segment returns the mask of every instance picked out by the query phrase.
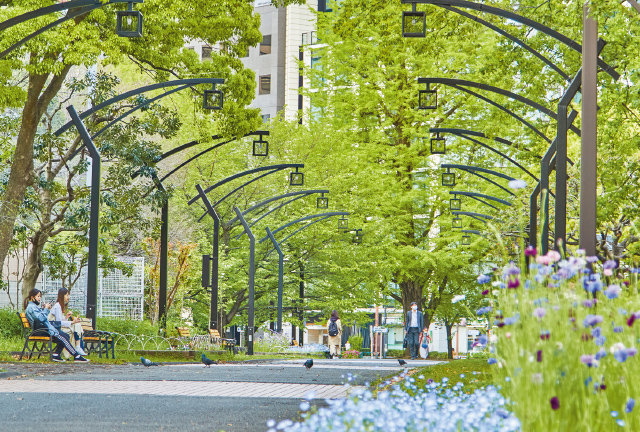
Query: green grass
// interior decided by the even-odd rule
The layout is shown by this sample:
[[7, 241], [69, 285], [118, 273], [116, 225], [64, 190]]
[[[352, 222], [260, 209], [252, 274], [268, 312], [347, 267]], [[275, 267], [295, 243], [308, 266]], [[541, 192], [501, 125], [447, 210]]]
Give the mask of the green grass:
[[[486, 359], [462, 359], [460, 360], [453, 360], [446, 363], [421, 368], [416, 373], [412, 375], [416, 380], [416, 384], [419, 388], [424, 387], [429, 379], [438, 382], [444, 378], [448, 378], [450, 383], [454, 384], [461, 381], [464, 385], [464, 391], [468, 393], [493, 383], [492, 370]], [[423, 375], [425, 378], [418, 378]]]

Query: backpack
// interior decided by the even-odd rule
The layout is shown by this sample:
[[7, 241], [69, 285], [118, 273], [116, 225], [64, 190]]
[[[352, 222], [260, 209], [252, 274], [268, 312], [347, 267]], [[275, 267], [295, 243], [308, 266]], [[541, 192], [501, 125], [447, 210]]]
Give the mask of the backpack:
[[328, 332], [329, 336], [337, 336], [339, 332], [338, 327], [335, 321], [330, 320], [330, 322], [328, 328]]

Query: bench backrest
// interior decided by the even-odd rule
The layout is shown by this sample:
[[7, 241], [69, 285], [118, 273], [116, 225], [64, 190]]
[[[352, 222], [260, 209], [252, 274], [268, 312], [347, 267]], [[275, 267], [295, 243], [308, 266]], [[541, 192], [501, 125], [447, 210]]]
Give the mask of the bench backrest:
[[17, 314], [21, 320], [23, 328], [23, 330], [30, 330], [31, 328], [30, 324], [24, 312], [17, 312]]
[[218, 330], [216, 329], [209, 329], [209, 331], [210, 337], [215, 338], [220, 338], [220, 334]]
[[80, 317], [80, 323], [83, 329], [83, 331], [87, 332], [88, 331], [93, 331], [92, 319], [90, 318], [84, 317]]
[[180, 337], [190, 337], [190, 329], [187, 327], [176, 327], [177, 330]]

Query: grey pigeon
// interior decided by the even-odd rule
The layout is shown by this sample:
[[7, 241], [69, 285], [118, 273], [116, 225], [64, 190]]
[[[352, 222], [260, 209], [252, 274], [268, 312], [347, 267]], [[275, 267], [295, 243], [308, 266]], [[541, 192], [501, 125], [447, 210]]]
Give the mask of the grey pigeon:
[[146, 367], [155, 366], [159, 366], [157, 363], [153, 362], [150, 360], [143, 357], [141, 357], [140, 360], [142, 364]]
[[313, 365], [313, 359], [308, 359], [304, 364], [304, 365], [308, 371]]
[[325, 358], [330, 359], [332, 358], [331, 354], [327, 351], [325, 351], [324, 354]]
[[405, 366], [407, 364], [405, 360], [401, 359], [398, 359], [398, 361], [401, 366]]
[[207, 356], [203, 353], [201, 357], [201, 361], [205, 366], [203, 367], [209, 367], [213, 364], [218, 364], [217, 362], [206, 357]]

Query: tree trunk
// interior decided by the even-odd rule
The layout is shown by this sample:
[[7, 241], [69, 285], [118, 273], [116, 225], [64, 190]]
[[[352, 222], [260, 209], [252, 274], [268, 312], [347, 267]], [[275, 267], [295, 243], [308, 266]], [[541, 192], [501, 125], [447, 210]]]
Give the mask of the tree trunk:
[[29, 291], [34, 288], [43, 269], [42, 260], [42, 252], [49, 237], [50, 236], [42, 231], [37, 231], [30, 239], [31, 244], [32, 246], [25, 265], [24, 277], [22, 287], [22, 294], [23, 298], [27, 297]]
[[452, 339], [452, 335], [451, 332], [454, 322], [448, 323], [450, 322], [445, 321], [445, 325], [447, 342], [447, 351], [448, 357], [449, 359], [453, 359]]

